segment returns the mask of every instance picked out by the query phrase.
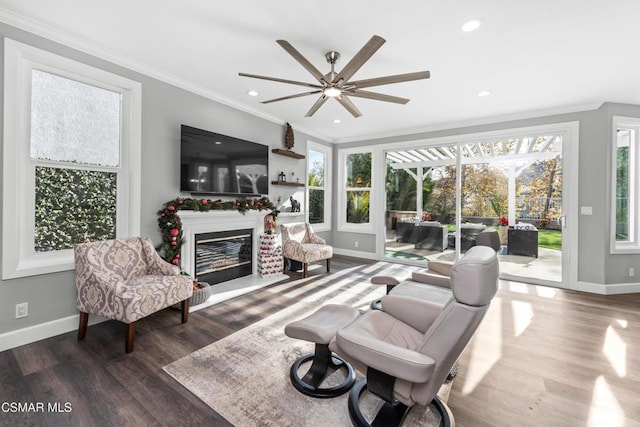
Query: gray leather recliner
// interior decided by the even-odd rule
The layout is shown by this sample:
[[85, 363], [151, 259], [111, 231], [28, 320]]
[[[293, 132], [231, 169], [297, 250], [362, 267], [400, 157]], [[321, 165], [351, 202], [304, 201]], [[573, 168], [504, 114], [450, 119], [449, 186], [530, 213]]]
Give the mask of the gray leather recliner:
[[386, 418], [373, 421], [379, 425], [400, 425], [408, 412], [414, 405], [426, 405], [431, 402], [444, 419], [451, 417], [447, 407], [439, 399], [436, 394], [483, 318], [498, 287], [498, 263], [496, 252], [489, 247], [477, 246], [470, 249], [465, 256], [456, 262], [451, 269], [451, 290], [453, 297], [444, 304], [410, 296], [389, 294], [382, 298], [382, 310], [372, 310], [365, 313], [347, 326], [338, 330], [335, 338], [330, 345], [330, 349], [347, 360], [368, 377], [354, 386], [349, 397], [349, 410], [351, 418], [355, 425], [368, 426], [358, 407], [359, 398], [366, 388], [386, 402], [377, 416]]

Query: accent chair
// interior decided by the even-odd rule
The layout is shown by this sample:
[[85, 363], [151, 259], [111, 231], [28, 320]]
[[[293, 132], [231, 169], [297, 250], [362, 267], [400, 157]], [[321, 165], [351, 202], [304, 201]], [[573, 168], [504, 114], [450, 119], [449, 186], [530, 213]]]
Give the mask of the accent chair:
[[326, 244], [326, 241], [314, 233], [310, 224], [306, 223], [293, 223], [289, 224], [282, 224], [281, 228], [283, 255], [284, 258], [300, 262], [303, 266], [303, 278], [306, 278], [308, 273], [308, 263], [325, 260], [327, 272], [330, 272], [330, 263], [333, 253], [332, 247]]
[[193, 292], [193, 279], [181, 274], [180, 268], [165, 261], [158, 254], [149, 238], [135, 237], [79, 244], [74, 247], [77, 291], [77, 306], [80, 313], [78, 340], [83, 340], [86, 336], [89, 314], [93, 314], [122, 322], [126, 325], [125, 352], [130, 353], [134, 350], [135, 327], [138, 320], [167, 307], [181, 302], [182, 323], [186, 323], [188, 319], [189, 300]]

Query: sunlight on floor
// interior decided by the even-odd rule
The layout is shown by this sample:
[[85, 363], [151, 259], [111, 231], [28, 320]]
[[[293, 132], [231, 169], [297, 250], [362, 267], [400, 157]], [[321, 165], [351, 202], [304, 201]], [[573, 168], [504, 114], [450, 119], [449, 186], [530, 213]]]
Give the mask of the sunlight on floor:
[[611, 325], [607, 329], [604, 343], [602, 351], [619, 377], [626, 377], [627, 346], [623, 339], [622, 339]]
[[596, 427], [605, 426], [610, 427], [625, 426], [625, 420], [624, 412], [603, 376], [599, 376], [596, 380], [594, 386], [594, 390], [591, 403], [591, 407], [588, 419], [587, 425]]
[[[471, 394], [502, 356], [502, 305], [499, 297], [495, 297], [491, 308], [476, 331], [474, 339], [474, 344], [470, 352], [469, 365], [462, 390], [463, 395]], [[482, 346], [474, 345], [478, 342], [483, 343]]]
[[542, 286], [537, 286], [535, 287], [536, 291], [536, 294], [541, 297], [548, 298], [553, 298], [557, 295], [559, 291], [557, 288]]
[[534, 316], [532, 306], [531, 304], [526, 302], [520, 301], [512, 301], [512, 307], [514, 326], [514, 336], [520, 336], [528, 327], [531, 323], [531, 321]]

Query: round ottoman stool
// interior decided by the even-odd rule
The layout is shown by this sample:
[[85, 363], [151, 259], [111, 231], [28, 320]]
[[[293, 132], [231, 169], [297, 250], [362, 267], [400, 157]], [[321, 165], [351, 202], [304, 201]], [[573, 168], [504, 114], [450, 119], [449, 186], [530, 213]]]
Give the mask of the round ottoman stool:
[[[344, 305], [329, 304], [322, 307], [309, 316], [291, 323], [285, 327], [285, 334], [289, 337], [315, 343], [315, 353], [302, 356], [295, 361], [290, 370], [290, 378], [293, 385], [297, 390], [306, 395], [321, 398], [335, 397], [345, 393], [354, 385], [356, 374], [352, 366], [343, 359], [329, 350], [329, 344], [339, 329], [349, 324], [359, 317], [359, 312], [354, 308]], [[321, 385], [328, 375], [339, 369], [346, 369], [344, 381], [340, 384], [323, 388]], [[301, 379], [298, 374], [301, 365], [312, 360], [311, 367]]]

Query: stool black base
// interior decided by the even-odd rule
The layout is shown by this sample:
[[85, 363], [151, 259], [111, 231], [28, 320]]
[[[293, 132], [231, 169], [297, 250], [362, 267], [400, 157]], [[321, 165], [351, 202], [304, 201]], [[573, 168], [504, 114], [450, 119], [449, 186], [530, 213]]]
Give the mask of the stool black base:
[[[290, 378], [293, 385], [299, 392], [312, 397], [321, 398], [329, 398], [341, 395], [349, 391], [355, 382], [356, 376], [356, 372], [350, 364], [340, 357], [332, 353], [326, 344], [316, 344], [315, 350], [315, 354], [309, 354], [302, 356], [295, 361], [290, 370]], [[346, 373], [344, 381], [336, 386], [322, 388], [320, 386], [325, 379], [331, 367], [332, 370], [345, 369]], [[312, 365], [302, 379], [298, 375], [298, 371], [301, 365], [307, 362], [312, 359]]]
[[[348, 409], [351, 421], [355, 427], [393, 427], [402, 425], [402, 424], [412, 407], [408, 407], [400, 402], [393, 405], [385, 401], [383, 405], [378, 412], [370, 425], [359, 408], [359, 401], [360, 397], [367, 389], [367, 380], [362, 378], [352, 389], [348, 398]], [[446, 404], [436, 395], [431, 403], [436, 412], [441, 416], [439, 427], [455, 427], [455, 422], [452, 413]]]

